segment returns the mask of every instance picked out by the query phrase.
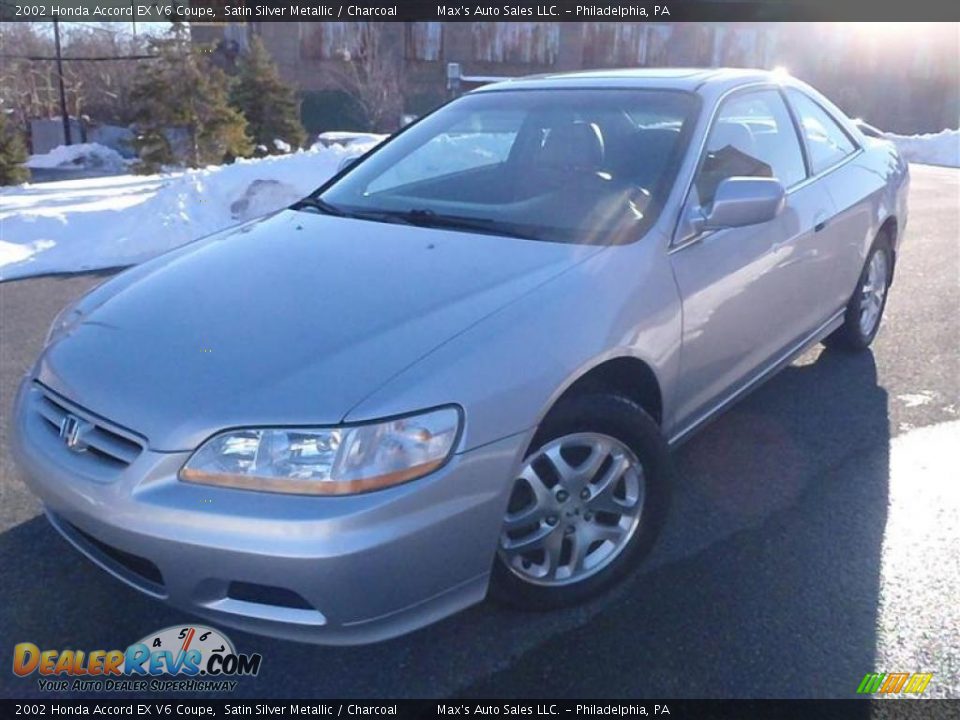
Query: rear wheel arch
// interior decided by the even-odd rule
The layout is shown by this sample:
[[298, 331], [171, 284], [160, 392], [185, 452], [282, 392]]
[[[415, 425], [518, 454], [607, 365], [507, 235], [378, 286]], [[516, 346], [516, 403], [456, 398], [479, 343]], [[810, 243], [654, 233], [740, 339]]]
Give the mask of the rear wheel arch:
[[893, 274], [893, 267], [895, 255], [893, 238], [882, 227], [874, 239], [869, 249], [857, 283], [843, 312], [843, 321], [835, 330], [822, 341], [826, 347], [858, 352], [866, 350], [872, 343], [879, 329], [886, 303]]
[[890, 252], [891, 264], [889, 270], [889, 283], [892, 284], [897, 258], [897, 250], [899, 238], [899, 225], [895, 215], [890, 215], [883, 221], [871, 246], [871, 250], [879, 242], [887, 242]]

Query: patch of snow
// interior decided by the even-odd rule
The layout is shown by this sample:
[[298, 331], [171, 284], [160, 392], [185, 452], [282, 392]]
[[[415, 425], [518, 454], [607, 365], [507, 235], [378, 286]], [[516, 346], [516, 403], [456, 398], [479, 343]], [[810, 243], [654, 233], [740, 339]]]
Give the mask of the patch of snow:
[[25, 163], [26, 167], [38, 169], [60, 168], [81, 169], [98, 169], [122, 172], [126, 171], [129, 163], [116, 150], [97, 143], [85, 143], [66, 146], [62, 145], [54, 148], [49, 152], [44, 154], [31, 155]]
[[292, 150], [292, 146], [288, 143], [281, 139], [277, 138], [273, 140], [273, 144], [276, 149], [284, 153], [290, 153]]
[[240, 222], [266, 214], [276, 209], [287, 206], [303, 197], [304, 193], [298, 192], [297, 188], [287, 183], [271, 179], [265, 180], [257, 179], [252, 182], [241, 197], [230, 205], [231, 218]]
[[0, 280], [48, 273], [84, 271], [135, 264], [229, 226], [283, 208], [317, 188], [335, 172], [344, 158], [368, 150], [373, 144], [351, 143], [351, 147], [333, 146], [200, 169], [147, 176], [123, 175], [17, 186], [0, 191]]
[[890, 133], [885, 133], [883, 137], [894, 142], [900, 152], [908, 162], [954, 167], [960, 167], [960, 130], [952, 130], [946, 129], [938, 133], [907, 136]]
[[901, 401], [908, 408], [917, 407], [929, 404], [934, 400], [934, 394], [928, 391], [922, 391], [918, 393], [897, 395], [897, 399]]
[[377, 144], [387, 136], [379, 134], [359, 132], [343, 131], [328, 131], [318, 135], [316, 142], [312, 147], [329, 147], [335, 145], [347, 146], [365, 144]]
[[34, 253], [30, 246], [11, 243], [0, 240], [0, 266], [14, 263], [22, 261], [30, 257]]

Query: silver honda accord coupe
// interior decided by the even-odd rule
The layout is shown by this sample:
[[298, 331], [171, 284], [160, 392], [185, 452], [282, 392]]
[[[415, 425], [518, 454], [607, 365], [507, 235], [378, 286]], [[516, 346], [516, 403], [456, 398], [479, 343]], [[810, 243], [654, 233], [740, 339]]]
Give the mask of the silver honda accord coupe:
[[649, 552], [664, 520], [671, 484], [669, 450], [815, 343], [864, 351], [877, 333], [907, 217], [908, 168], [889, 143], [867, 136], [819, 92], [785, 75], [735, 70], [628, 70], [541, 76], [490, 85], [453, 101], [387, 140], [292, 207], [221, 232], [133, 268], [104, 283], [59, 315], [16, 400], [14, 450], [27, 483], [42, 500], [51, 524], [84, 555], [132, 587], [210, 620], [273, 636], [331, 644], [361, 643], [397, 636], [492, 597], [536, 610], [580, 602], [622, 578]]

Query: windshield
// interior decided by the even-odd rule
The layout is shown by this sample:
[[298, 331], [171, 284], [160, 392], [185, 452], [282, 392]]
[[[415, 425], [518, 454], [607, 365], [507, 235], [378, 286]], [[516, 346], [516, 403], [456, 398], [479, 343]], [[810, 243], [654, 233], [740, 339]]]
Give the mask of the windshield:
[[332, 185], [322, 188], [311, 207], [320, 211], [390, 222], [400, 222], [561, 242], [608, 244], [635, 241], [653, 221], [671, 185], [687, 139], [687, 129], [697, 102], [693, 95], [673, 91], [585, 89], [500, 91], [472, 94], [450, 103], [388, 143]]

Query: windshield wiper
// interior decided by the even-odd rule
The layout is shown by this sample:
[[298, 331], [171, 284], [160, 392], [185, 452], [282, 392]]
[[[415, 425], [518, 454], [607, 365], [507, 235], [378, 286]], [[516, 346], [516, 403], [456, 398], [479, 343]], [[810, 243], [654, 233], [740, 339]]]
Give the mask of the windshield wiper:
[[392, 220], [424, 227], [458, 229], [489, 234], [502, 235], [524, 239], [538, 240], [536, 236], [522, 232], [490, 218], [441, 214], [429, 209], [416, 208], [411, 210], [399, 211], [378, 211], [376, 216], [385, 220]]
[[331, 204], [315, 196], [308, 196], [289, 206], [294, 210], [311, 209], [330, 215], [383, 222], [398, 223], [423, 227], [457, 229], [488, 234], [508, 236], [523, 239], [538, 240], [542, 238], [512, 228], [490, 218], [439, 214], [432, 210], [419, 208], [407, 210], [347, 210]]
[[342, 217], [350, 217], [350, 213], [315, 196], [307, 196], [290, 206], [291, 209], [296, 210], [311, 209], [316, 210], [324, 214]]
[[450, 227], [463, 226], [469, 228], [480, 226], [486, 227], [494, 224], [494, 220], [486, 218], [440, 214], [432, 210], [415, 208], [404, 212], [404, 217], [412, 223], [427, 226], [437, 226]]

